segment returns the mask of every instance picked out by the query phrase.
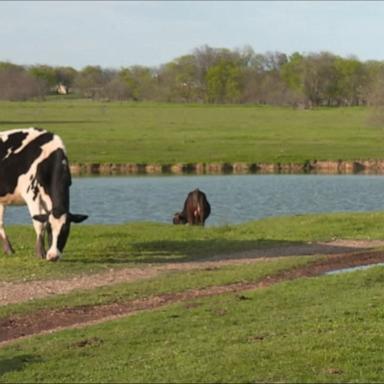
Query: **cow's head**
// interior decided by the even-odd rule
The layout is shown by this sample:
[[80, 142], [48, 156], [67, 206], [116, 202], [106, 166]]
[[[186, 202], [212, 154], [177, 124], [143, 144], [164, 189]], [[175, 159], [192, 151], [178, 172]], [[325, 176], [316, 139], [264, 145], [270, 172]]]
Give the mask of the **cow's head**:
[[49, 248], [46, 256], [47, 260], [53, 261], [57, 261], [60, 257], [63, 251], [67, 241], [69, 234], [70, 230], [70, 226], [72, 222], [79, 223], [83, 221], [88, 218], [88, 216], [79, 214], [63, 213], [59, 213], [54, 211], [47, 214], [34, 215], [33, 219], [46, 224], [49, 240]]
[[187, 222], [186, 216], [185, 218], [184, 215], [181, 214], [183, 213], [178, 212], [174, 214], [173, 220], [173, 224], [186, 224]]

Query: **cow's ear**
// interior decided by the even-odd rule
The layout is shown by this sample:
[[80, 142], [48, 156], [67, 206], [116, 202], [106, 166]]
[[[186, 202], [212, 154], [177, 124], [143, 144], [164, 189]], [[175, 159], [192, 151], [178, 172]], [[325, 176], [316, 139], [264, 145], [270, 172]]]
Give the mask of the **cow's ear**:
[[75, 223], [79, 223], [87, 219], [88, 217], [88, 215], [76, 214], [70, 214], [70, 221]]
[[42, 223], [44, 223], [48, 221], [48, 214], [38, 214], [40, 215], [35, 215], [32, 217], [33, 219]]

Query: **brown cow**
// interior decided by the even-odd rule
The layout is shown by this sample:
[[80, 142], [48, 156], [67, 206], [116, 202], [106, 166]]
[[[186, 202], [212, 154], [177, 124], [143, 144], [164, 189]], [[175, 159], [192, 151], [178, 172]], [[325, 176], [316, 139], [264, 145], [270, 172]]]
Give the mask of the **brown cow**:
[[197, 188], [189, 193], [185, 201], [183, 210], [182, 212], [178, 212], [174, 215], [173, 222], [175, 224], [185, 224], [187, 223], [191, 225], [204, 225], [205, 221], [208, 217], [211, 211], [210, 205], [204, 193]]

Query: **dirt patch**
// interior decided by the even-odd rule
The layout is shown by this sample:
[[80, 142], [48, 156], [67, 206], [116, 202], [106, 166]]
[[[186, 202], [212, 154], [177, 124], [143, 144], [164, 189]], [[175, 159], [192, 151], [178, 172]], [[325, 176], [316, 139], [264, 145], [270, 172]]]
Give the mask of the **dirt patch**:
[[75, 290], [84, 289], [93, 289], [102, 286], [116, 284], [122, 282], [131, 282], [142, 279], [155, 277], [158, 272], [155, 268], [127, 268], [119, 270], [110, 269], [106, 272], [90, 275], [82, 275], [67, 279], [47, 280], [32, 281], [20, 283], [6, 282], [0, 282], [0, 305], [18, 303], [39, 298], [43, 298], [53, 295], [68, 293]]
[[[155, 295], [142, 299], [95, 306], [84, 306], [54, 310], [48, 309], [25, 315], [16, 315], [0, 320], [0, 346], [4, 345], [13, 340], [32, 335], [55, 331], [70, 327], [80, 327], [133, 314], [139, 311], [159, 308], [174, 303], [185, 302], [190, 306], [190, 301], [197, 298], [206, 297], [228, 293], [236, 293], [268, 287], [274, 284], [303, 277], [314, 277], [330, 271], [357, 266], [374, 264], [384, 262], [384, 251], [365, 251], [361, 252], [329, 255], [322, 259], [308, 265], [279, 273], [273, 276], [269, 276], [253, 283], [241, 283], [218, 286], [202, 289], [196, 289], [178, 293]], [[193, 267], [204, 265], [209, 267], [221, 265], [231, 262], [228, 260], [194, 263]], [[173, 268], [182, 269], [179, 267], [191, 268], [191, 262], [180, 265], [170, 264], [157, 269]], [[246, 258], [241, 262], [255, 262], [255, 260]], [[232, 263], [239, 263], [241, 260], [231, 260]], [[239, 295], [239, 299], [245, 295]]]

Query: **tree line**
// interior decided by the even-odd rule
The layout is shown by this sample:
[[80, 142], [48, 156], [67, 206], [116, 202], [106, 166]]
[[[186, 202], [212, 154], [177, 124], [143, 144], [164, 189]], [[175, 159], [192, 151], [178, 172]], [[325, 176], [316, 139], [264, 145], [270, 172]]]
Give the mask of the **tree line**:
[[314, 106], [348, 106], [381, 104], [384, 96], [384, 61], [361, 61], [355, 57], [343, 57], [327, 52], [288, 55], [280, 52], [257, 53], [250, 47], [233, 50], [203, 46], [158, 67], [149, 67], [137, 65], [118, 69], [108, 69], [97, 66], [87, 66], [80, 70], [69, 67], [55, 67], [44, 65], [21, 66], [8, 62], [0, 62], [0, 100], [24, 100], [44, 97], [57, 92], [59, 84], [70, 92], [80, 97], [108, 100], [124, 100], [199, 103], [250, 103], [309, 107]]

